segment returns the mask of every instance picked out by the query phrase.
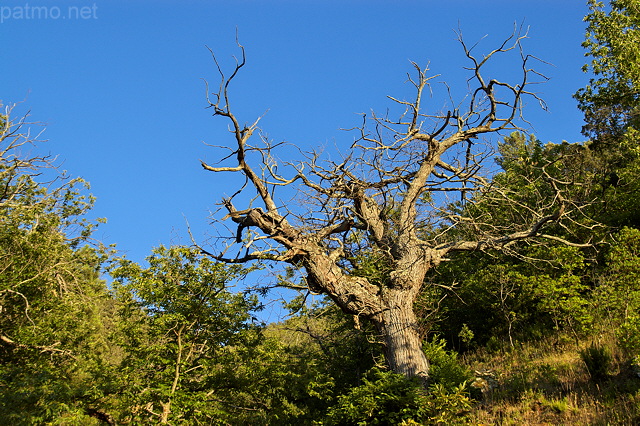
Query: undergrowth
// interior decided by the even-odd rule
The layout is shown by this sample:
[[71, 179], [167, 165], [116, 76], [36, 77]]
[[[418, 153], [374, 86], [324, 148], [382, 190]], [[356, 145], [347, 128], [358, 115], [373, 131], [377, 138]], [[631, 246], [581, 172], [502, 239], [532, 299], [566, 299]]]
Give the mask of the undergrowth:
[[633, 358], [616, 346], [616, 340], [613, 334], [599, 334], [598, 341], [570, 339], [562, 336], [554, 336], [537, 341], [494, 348], [490, 351], [485, 348], [465, 354], [460, 360], [474, 372], [475, 379], [471, 385], [481, 392], [476, 404], [469, 417], [469, 424], [484, 425], [640, 425], [640, 376]]

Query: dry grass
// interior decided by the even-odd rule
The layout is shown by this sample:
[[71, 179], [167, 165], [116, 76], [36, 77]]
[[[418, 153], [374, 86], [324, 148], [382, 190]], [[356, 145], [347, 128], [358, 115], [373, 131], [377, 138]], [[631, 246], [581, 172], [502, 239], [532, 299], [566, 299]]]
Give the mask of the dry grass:
[[[568, 339], [563, 340], [556, 337], [538, 342], [518, 345], [491, 353], [484, 349], [464, 356], [463, 361], [475, 371], [478, 378], [474, 384], [480, 402], [472, 415], [472, 423], [476, 425], [640, 425], [640, 377], [630, 368], [628, 360], [616, 347], [613, 336], [602, 334], [596, 343], [592, 340], [577, 341]], [[592, 378], [579, 352], [593, 345], [607, 349], [611, 356], [605, 376]]]

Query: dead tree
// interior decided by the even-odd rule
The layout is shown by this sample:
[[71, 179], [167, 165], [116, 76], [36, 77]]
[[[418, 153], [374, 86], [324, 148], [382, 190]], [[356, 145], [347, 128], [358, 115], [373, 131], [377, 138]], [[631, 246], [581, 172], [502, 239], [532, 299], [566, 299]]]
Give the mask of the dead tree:
[[[469, 92], [463, 103], [442, 112], [427, 112], [425, 98], [434, 77], [415, 63], [409, 81], [416, 95], [409, 101], [389, 97], [392, 102], [403, 110], [397, 119], [378, 115], [364, 116], [362, 125], [354, 129], [358, 135], [355, 142], [339, 161], [326, 159], [318, 152], [305, 153], [298, 163], [278, 161], [273, 151], [278, 147], [260, 133], [259, 120], [243, 125], [232, 111], [229, 100], [229, 85], [245, 65], [245, 49], [238, 43], [242, 54], [231, 74], [226, 76], [213, 55], [221, 77], [220, 87], [207, 98], [215, 115], [227, 119], [234, 143], [217, 164], [201, 163], [207, 171], [240, 173], [247, 181], [234, 195], [221, 201], [227, 215], [220, 220], [231, 220], [235, 224], [224, 247], [202, 250], [220, 261], [231, 263], [271, 261], [294, 265], [304, 272], [308, 290], [328, 296], [346, 313], [371, 321], [381, 337], [388, 365], [394, 372], [429, 380], [429, 363], [423, 352], [413, 304], [423, 285], [427, 272], [435, 268], [453, 252], [503, 248], [516, 241], [533, 238], [561, 238], [544, 234], [547, 225], [558, 220], [571, 209], [556, 183], [549, 181], [559, 194], [537, 210], [529, 209], [527, 223], [514, 223], [511, 229], [494, 229], [478, 223], [478, 237], [469, 239], [451, 230], [476, 219], [448, 210], [444, 194], [453, 194], [471, 203], [475, 194], [489, 194], [491, 181], [483, 166], [491, 158], [482, 139], [518, 129], [524, 98], [541, 102], [529, 86], [545, 78], [530, 67], [535, 58], [523, 53], [521, 42], [527, 35], [515, 30], [499, 47], [480, 58], [458, 37], [470, 65]], [[518, 82], [508, 83], [485, 76], [486, 63], [508, 52], [517, 56]], [[298, 202], [283, 203], [275, 195], [285, 187], [294, 188], [299, 195]], [[239, 208], [234, 202], [244, 189], [258, 193], [250, 203]], [[379, 273], [372, 275], [364, 272], [363, 263], [375, 261]], [[499, 191], [495, 196], [508, 200], [509, 194]], [[287, 178], [283, 170], [291, 172]]]

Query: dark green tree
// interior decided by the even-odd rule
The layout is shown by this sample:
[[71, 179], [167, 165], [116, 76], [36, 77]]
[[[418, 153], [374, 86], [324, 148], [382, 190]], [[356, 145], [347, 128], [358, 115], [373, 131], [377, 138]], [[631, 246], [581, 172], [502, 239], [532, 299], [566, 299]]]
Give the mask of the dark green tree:
[[104, 283], [98, 275], [106, 253], [88, 242], [94, 226], [84, 216], [93, 203], [92, 197], [84, 194], [85, 183], [79, 179], [70, 179], [56, 171], [47, 156], [27, 156], [37, 141], [31, 138], [25, 117], [14, 121], [11, 108], [6, 108], [7, 114], [0, 118], [0, 387], [0, 424], [40, 424], [63, 418], [70, 422], [91, 423], [91, 416], [109, 418], [101, 409], [101, 400], [106, 384], [92, 379], [107, 372], [112, 354], [107, 339], [110, 317], [113, 307]]
[[591, 137], [598, 143], [608, 147], [612, 144], [618, 144], [622, 135], [632, 128], [638, 130], [640, 115], [639, 105], [640, 99], [640, 6], [639, 0], [612, 0], [608, 7], [596, 0], [589, 0], [590, 13], [584, 19], [588, 23], [586, 39], [583, 45], [587, 50], [586, 55], [592, 58], [591, 62], [584, 66], [584, 70], [593, 74], [588, 86], [579, 90], [576, 94], [580, 109], [585, 113], [585, 134]]
[[585, 116], [584, 134], [592, 139], [590, 145], [600, 170], [601, 197], [605, 202], [599, 216], [601, 222], [617, 227], [626, 226], [640, 227], [640, 215], [636, 207], [640, 202], [638, 178], [640, 170], [640, 151], [638, 142], [640, 138], [640, 3], [636, 0], [612, 0], [606, 8], [603, 3], [589, 0], [590, 12], [585, 19], [588, 24], [586, 38], [583, 45], [587, 50], [586, 56], [591, 57], [591, 62], [584, 67], [585, 71], [593, 74], [588, 86], [578, 91], [575, 96]]
[[[538, 211], [558, 197], [571, 205], [580, 206], [568, 220], [560, 221], [558, 216], [547, 228], [549, 233], [544, 240], [515, 241], [498, 252], [480, 251], [470, 256], [455, 256], [428, 278], [441, 290], [435, 295], [427, 293], [421, 297], [442, 299], [436, 327], [458, 348], [468, 348], [468, 344], [460, 334], [466, 327], [474, 334], [476, 344], [484, 344], [490, 339], [504, 339], [513, 346], [515, 339], [529, 338], [543, 330], [564, 330], [579, 333], [588, 329], [594, 318], [588, 311], [589, 281], [584, 275], [586, 266], [596, 254], [592, 245], [604, 237], [603, 228], [590, 216], [600, 209], [599, 188], [593, 183], [597, 173], [590, 160], [590, 150], [582, 145], [564, 143], [543, 145], [534, 137], [515, 132], [499, 143], [499, 155], [496, 160], [501, 169], [492, 179], [492, 191], [477, 195], [470, 203], [462, 202], [453, 207], [462, 215], [477, 219], [457, 225], [456, 232], [473, 235], [488, 229], [508, 229], [512, 223], [527, 220], [532, 211]], [[568, 241], [588, 241], [577, 245]]]

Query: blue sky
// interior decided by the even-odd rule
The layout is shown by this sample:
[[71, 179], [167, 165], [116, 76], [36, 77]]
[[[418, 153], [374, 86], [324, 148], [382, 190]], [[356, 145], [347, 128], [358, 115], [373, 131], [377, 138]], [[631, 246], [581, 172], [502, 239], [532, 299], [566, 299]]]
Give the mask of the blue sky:
[[[56, 155], [66, 170], [89, 181], [97, 200], [94, 215], [109, 219], [96, 236], [116, 246], [132, 260], [142, 261], [156, 244], [189, 243], [184, 219], [188, 220], [196, 236], [204, 239], [210, 227], [208, 216], [222, 196], [233, 191], [233, 181], [201, 170], [199, 159], [214, 162], [219, 153], [203, 144], [230, 144], [224, 120], [212, 117], [206, 106], [204, 78], [214, 85], [218, 82], [215, 66], [205, 45], [210, 47], [228, 70], [233, 64], [232, 55], [238, 54], [234, 39], [237, 27], [240, 40], [247, 50], [247, 65], [231, 90], [234, 109], [241, 121], [251, 121], [268, 110], [261, 127], [274, 140], [285, 140], [300, 147], [349, 146], [355, 135], [339, 130], [359, 124], [359, 113], [389, 106], [386, 96], [407, 94], [406, 73], [411, 70], [409, 59], [427, 65], [453, 88], [465, 89], [464, 58], [453, 29], [460, 27], [466, 40], [472, 43], [487, 35], [479, 50], [495, 48], [495, 43], [510, 34], [516, 21], [530, 27], [526, 51], [554, 65], [539, 65], [551, 81], [537, 88], [550, 107], [547, 113], [531, 104], [527, 115], [542, 142], [580, 141], [581, 116], [571, 95], [586, 83], [588, 77], [582, 73], [585, 2], [572, 0], [554, 1], [272, 1], [53, 1], [41, 0], [25, 2], [1, 0], [0, 38], [2, 42], [0, 99], [6, 104], [20, 102], [19, 111], [31, 110], [31, 119], [45, 123], [47, 143], [39, 148]], [[38, 13], [28, 14], [27, 7], [45, 7]], [[433, 98], [434, 105], [440, 106], [444, 100]]]

